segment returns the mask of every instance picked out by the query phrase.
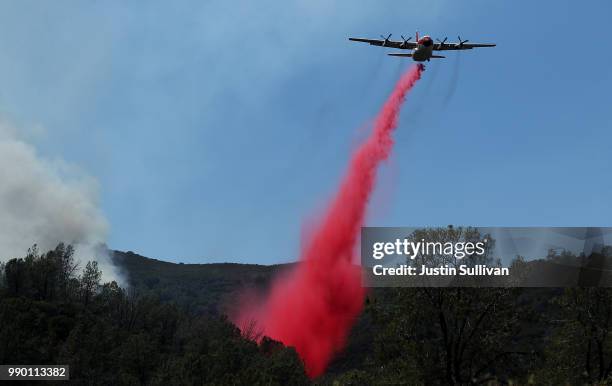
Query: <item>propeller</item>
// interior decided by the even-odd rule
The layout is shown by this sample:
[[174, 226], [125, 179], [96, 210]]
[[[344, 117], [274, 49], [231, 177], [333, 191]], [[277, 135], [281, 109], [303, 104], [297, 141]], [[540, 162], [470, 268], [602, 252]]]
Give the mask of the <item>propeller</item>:
[[405, 47], [407, 44], [412, 38], [412, 37], [405, 38], [403, 35], [400, 35], [403, 41], [404, 42], [400, 44], [400, 47]]
[[386, 38], [382, 35], [380, 35], [383, 40], [384, 40], [383, 45], [384, 46], [386, 46], [389, 41], [389, 40], [392, 35], [391, 32]]
[[439, 43], [438, 48], [441, 48], [447, 40], [449, 38], [445, 37], [443, 40], [437, 39], [435, 40]]
[[459, 42], [458, 46], [461, 47], [464, 45], [462, 44], [469, 42], [469, 40], [466, 40], [468, 39], [462, 41], [459, 35], [458, 38]]

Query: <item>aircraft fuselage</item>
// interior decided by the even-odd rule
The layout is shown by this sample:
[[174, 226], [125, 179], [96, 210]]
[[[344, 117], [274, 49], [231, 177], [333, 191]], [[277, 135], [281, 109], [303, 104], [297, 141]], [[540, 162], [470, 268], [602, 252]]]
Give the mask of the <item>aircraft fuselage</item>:
[[414, 61], [422, 62], [430, 60], [433, 54], [433, 50], [434, 44], [432, 39], [428, 36], [424, 36], [423, 38], [419, 39], [417, 43], [417, 47], [412, 52], [413, 56], [412, 57]]

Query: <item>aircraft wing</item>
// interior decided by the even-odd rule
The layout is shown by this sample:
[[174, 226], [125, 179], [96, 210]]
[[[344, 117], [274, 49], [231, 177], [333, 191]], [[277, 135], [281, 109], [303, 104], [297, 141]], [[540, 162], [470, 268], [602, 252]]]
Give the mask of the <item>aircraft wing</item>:
[[495, 47], [497, 44], [481, 43], [466, 43], [468, 42], [460, 43], [454, 43], [436, 43], [432, 46], [434, 50], [463, 50], [484, 47]]
[[413, 42], [404, 42], [388, 40], [375, 39], [352, 38], [352, 37], [348, 39], [351, 41], [370, 43], [368, 44], [372, 45], [386, 47], [402, 49], [413, 49], [418, 45]]
[[[397, 57], [413, 57], [413, 54], [411, 53], [389, 53], [386, 55]], [[431, 58], [447, 58], [444, 56], [436, 55], [432, 55]]]

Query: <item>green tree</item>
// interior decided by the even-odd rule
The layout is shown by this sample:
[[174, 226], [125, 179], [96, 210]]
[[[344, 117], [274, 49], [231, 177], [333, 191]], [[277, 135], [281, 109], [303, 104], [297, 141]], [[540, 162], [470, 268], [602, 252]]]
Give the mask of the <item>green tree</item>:
[[602, 384], [610, 380], [612, 373], [612, 288], [579, 288], [566, 288], [561, 297], [553, 301], [559, 308], [559, 313], [550, 319], [550, 323], [556, 327], [546, 351], [546, 366], [540, 374], [540, 378], [575, 383]]
[[21, 258], [16, 259], [12, 259], [7, 262], [4, 267], [4, 275], [6, 283], [6, 289], [8, 296], [19, 296], [26, 295], [29, 291], [29, 277], [26, 262]]
[[100, 286], [100, 281], [102, 276], [102, 272], [98, 267], [98, 263], [95, 261], [89, 261], [86, 265], [81, 278], [81, 298], [84, 304], [88, 305], [90, 301], [94, 294], [96, 294]]
[[0, 263], [0, 295], [2, 295], [2, 291], [6, 289], [6, 282], [5, 267], [5, 263], [1, 262]]
[[[521, 306], [520, 297], [522, 290], [515, 288], [472, 288], [448, 287], [444, 288], [399, 288], [389, 291], [369, 308], [377, 325], [385, 326], [382, 332], [376, 336], [375, 352], [377, 363], [385, 363], [386, 372], [393, 378], [402, 377], [412, 379], [416, 382], [454, 384], [476, 384], [497, 381], [507, 381], [524, 373], [525, 364], [531, 360], [531, 350], [516, 343], [521, 331], [521, 321], [533, 316]], [[474, 228], [448, 228], [416, 230], [408, 239], [447, 242], [471, 241], [476, 242], [488, 240], [484, 255], [467, 256], [459, 261], [455, 256], [438, 253], [434, 255], [419, 255], [416, 260], [421, 264], [433, 266], [467, 264], [497, 264], [491, 253], [495, 242], [487, 235], [482, 235]]]

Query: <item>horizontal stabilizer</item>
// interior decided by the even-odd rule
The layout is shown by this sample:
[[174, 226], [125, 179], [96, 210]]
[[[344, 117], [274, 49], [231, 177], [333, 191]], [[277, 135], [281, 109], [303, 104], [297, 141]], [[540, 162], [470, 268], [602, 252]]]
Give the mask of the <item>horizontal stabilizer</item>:
[[432, 55], [431, 58], [447, 58], [444, 56], [436, 55]]
[[414, 55], [410, 53], [390, 53], [387, 55], [391, 56], [404, 57], [411, 57]]

